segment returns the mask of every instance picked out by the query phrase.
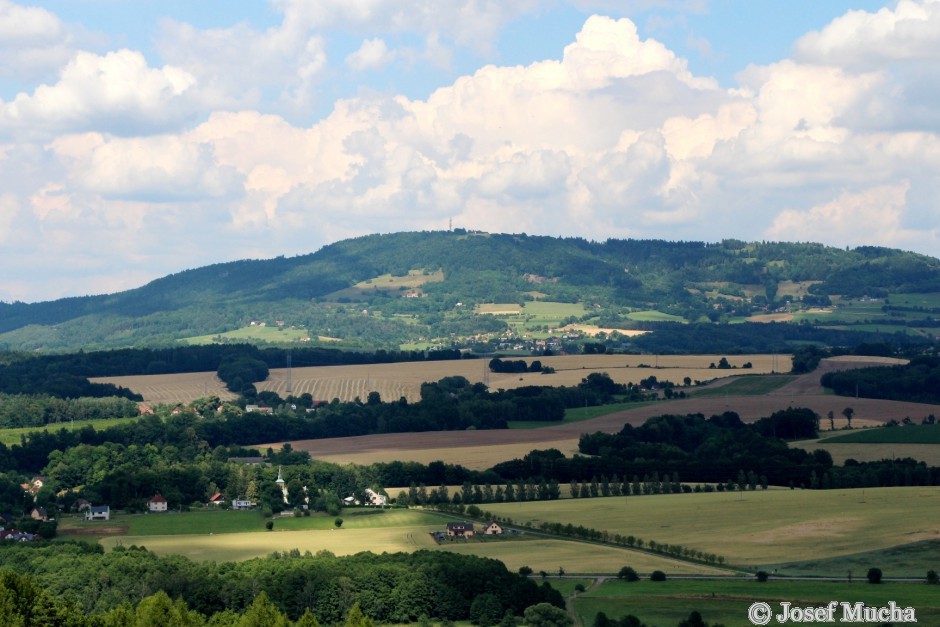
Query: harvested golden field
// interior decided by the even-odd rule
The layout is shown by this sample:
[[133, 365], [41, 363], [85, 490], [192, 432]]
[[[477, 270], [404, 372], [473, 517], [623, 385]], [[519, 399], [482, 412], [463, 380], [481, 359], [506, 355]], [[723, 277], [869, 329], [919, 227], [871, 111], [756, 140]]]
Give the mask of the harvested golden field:
[[165, 404], [188, 403], [196, 399], [209, 396], [217, 396], [224, 400], [234, 399], [237, 395], [230, 393], [214, 372], [191, 373], [92, 378], [92, 382], [110, 383], [127, 388], [142, 395], [146, 403], [155, 404]]
[[[437, 381], [446, 376], [462, 375], [472, 382], [482, 382], [487, 374], [490, 389], [508, 389], [531, 385], [568, 386], [577, 384], [591, 372], [606, 372], [618, 383], [636, 383], [651, 376], [681, 384], [684, 378], [703, 381], [743, 374], [760, 374], [789, 371], [792, 364], [788, 355], [744, 355], [727, 357], [730, 364], [738, 369], [713, 369], [708, 367], [719, 362], [721, 355], [656, 356], [652, 355], [568, 355], [525, 359], [530, 363], [535, 359], [556, 370], [555, 374], [545, 375], [538, 373], [510, 374], [485, 373], [488, 360], [480, 359], [343, 366], [293, 368], [290, 373], [292, 394], [310, 393], [317, 400], [351, 401], [358, 397], [364, 400], [370, 392], [377, 391], [385, 401], [406, 397], [410, 403], [420, 400], [421, 383]], [[147, 403], [185, 403], [209, 395], [232, 398], [214, 373], [189, 373], [191, 374], [96, 378], [92, 381], [124, 386], [143, 395]], [[259, 391], [270, 390], [287, 397], [288, 369], [272, 369], [268, 380], [255, 385]], [[753, 367], [746, 370], [740, 369], [748, 361]]]
[[[349, 401], [357, 397], [365, 399], [369, 392], [377, 390], [385, 401], [405, 397], [410, 403], [420, 400], [421, 383], [437, 381], [446, 376], [463, 376], [472, 383], [483, 381], [487, 374], [490, 389], [509, 389], [533, 385], [567, 386], [576, 385], [591, 372], [607, 372], [617, 383], [636, 383], [651, 376], [681, 384], [685, 377], [703, 381], [743, 374], [764, 374], [774, 371], [789, 371], [791, 364], [789, 356], [757, 355], [729, 356], [728, 360], [738, 370], [721, 370], [708, 368], [723, 356], [708, 355], [674, 356], [630, 355], [568, 355], [525, 359], [529, 363], [536, 359], [557, 371], [549, 376], [538, 373], [508, 374], [485, 373], [487, 359], [453, 361], [295, 368], [291, 372], [293, 394], [309, 393], [316, 399]], [[286, 396], [287, 369], [273, 369], [268, 380], [255, 386], [260, 390], [270, 390]], [[740, 370], [745, 362], [752, 363], [752, 369]]]

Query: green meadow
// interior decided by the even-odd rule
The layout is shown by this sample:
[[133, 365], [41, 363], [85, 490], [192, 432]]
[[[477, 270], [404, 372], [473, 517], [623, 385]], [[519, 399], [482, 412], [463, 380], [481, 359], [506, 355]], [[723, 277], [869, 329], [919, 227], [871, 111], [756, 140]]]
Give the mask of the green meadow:
[[22, 438], [31, 432], [56, 432], [62, 429], [70, 431], [77, 430], [90, 426], [97, 430], [105, 429], [109, 427], [124, 424], [138, 420], [138, 416], [129, 418], [98, 419], [86, 420], [79, 420], [29, 427], [0, 429], [0, 442], [8, 446], [20, 443]]
[[878, 427], [863, 429], [858, 429], [825, 438], [821, 442], [828, 443], [895, 444], [940, 444], [940, 424], [932, 425], [910, 425], [902, 427]]
[[310, 338], [309, 332], [303, 328], [268, 325], [263, 326], [255, 325], [245, 327], [222, 333], [201, 336], [197, 336], [181, 339], [180, 342], [191, 345], [207, 345], [221, 341], [234, 342], [262, 342], [274, 344], [293, 343], [299, 342], [302, 338]]
[[778, 389], [793, 380], [795, 376], [781, 375], [755, 375], [737, 377], [728, 383], [717, 387], [706, 387], [699, 389], [694, 388], [686, 392], [697, 397], [747, 396], [763, 395]]
[[[753, 568], [774, 564], [846, 556], [867, 551], [882, 550], [923, 540], [940, 539], [940, 487], [913, 488], [870, 488], [862, 490], [777, 490], [746, 492], [725, 492], [577, 499], [543, 502], [489, 504], [486, 509], [501, 517], [509, 517], [515, 522], [537, 526], [543, 521], [584, 526], [613, 534], [632, 535], [645, 541], [678, 545], [723, 556], [728, 564]], [[778, 566], [783, 573], [800, 574], [797, 570]]]
[[[641, 581], [629, 583], [611, 579], [576, 595], [572, 605], [583, 625], [592, 625], [598, 612], [603, 612], [609, 618], [618, 619], [630, 613], [648, 625], [675, 625], [687, 618], [693, 609], [699, 611], [707, 624], [722, 624], [726, 627], [753, 627], [748, 615], [748, 606], [757, 601], [767, 602], [775, 614], [781, 611], [780, 602], [785, 601], [801, 607], [825, 606], [832, 601], [854, 603], [861, 602], [874, 607], [886, 607], [891, 600], [899, 607], [913, 607], [919, 625], [940, 625], [940, 597], [936, 586], [921, 584], [882, 583], [878, 585], [867, 584], [862, 573], [856, 582], [792, 581], [775, 579], [762, 583], [755, 579], [739, 580], [697, 580], [669, 579], [663, 582]], [[822, 622], [831, 625], [842, 624], [840, 612], [835, 613], [835, 622]], [[778, 624], [775, 618], [770, 624]]]

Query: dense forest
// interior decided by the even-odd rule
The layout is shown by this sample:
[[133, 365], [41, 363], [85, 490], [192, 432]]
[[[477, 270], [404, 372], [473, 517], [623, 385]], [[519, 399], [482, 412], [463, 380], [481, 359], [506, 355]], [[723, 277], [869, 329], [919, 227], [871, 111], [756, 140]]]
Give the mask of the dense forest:
[[[100, 619], [106, 625], [133, 625], [133, 617], [157, 595], [175, 599], [179, 610], [196, 613], [191, 622], [174, 623], [198, 625], [215, 616], [216, 625], [277, 625], [257, 618], [252, 623], [238, 623], [239, 618], [252, 611], [259, 597], [285, 618], [295, 622], [311, 611], [318, 624], [344, 624], [353, 608], [374, 621], [385, 623], [408, 623], [420, 620], [463, 621], [495, 625], [507, 614], [522, 617], [526, 609], [544, 602], [563, 609], [564, 601], [556, 590], [510, 571], [498, 560], [440, 552], [381, 554], [365, 553], [339, 558], [326, 551], [303, 555], [296, 551], [235, 563], [194, 562], [182, 557], [159, 557], [142, 547], [118, 547], [107, 553], [87, 543], [60, 543], [40, 545], [6, 543], [0, 547], [0, 568], [14, 569], [18, 575], [0, 570], [0, 611], [7, 619], [15, 615], [16, 605], [34, 605], [33, 616], [42, 611], [68, 616], [69, 620], [23, 622], [27, 625], [99, 625], [88, 617]], [[46, 604], [35, 603], [42, 596]]]
[[832, 389], [836, 394], [893, 400], [902, 400], [927, 403], [940, 403], [940, 356], [917, 356], [905, 365], [873, 367], [825, 374], [821, 380], [823, 385]]
[[[0, 303], [0, 348], [52, 351], [84, 347], [107, 348], [168, 345], [180, 338], [217, 334], [243, 327], [256, 320], [281, 321], [342, 342], [345, 347], [361, 349], [392, 348], [420, 337], [462, 337], [506, 331], [506, 323], [493, 316], [473, 315], [473, 306], [483, 303], [524, 303], [533, 299], [584, 304], [607, 322], [616, 322], [634, 309], [652, 309], [692, 322], [712, 322], [799, 305], [825, 306], [844, 298], [886, 299], [900, 293], [940, 293], [940, 263], [936, 258], [885, 248], [836, 249], [817, 244], [725, 241], [718, 243], [633, 240], [588, 241], [581, 239], [457, 231], [373, 235], [338, 242], [306, 256], [232, 262], [184, 271], [118, 294], [69, 298], [43, 303]], [[430, 277], [414, 289], [399, 283], [384, 289], [374, 279], [384, 276], [406, 277], [412, 271]], [[927, 304], [916, 313], [928, 326], [937, 319], [938, 306]], [[914, 308], [900, 304], [892, 324], [910, 324]]]

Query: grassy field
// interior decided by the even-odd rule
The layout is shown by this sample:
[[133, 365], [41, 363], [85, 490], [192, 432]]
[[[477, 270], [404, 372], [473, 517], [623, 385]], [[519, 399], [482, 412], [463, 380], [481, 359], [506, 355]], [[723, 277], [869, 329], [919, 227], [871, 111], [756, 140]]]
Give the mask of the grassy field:
[[924, 462], [931, 466], [940, 466], [940, 447], [935, 444], [875, 443], [834, 443], [828, 438], [789, 442], [789, 446], [800, 448], [810, 451], [821, 449], [829, 452], [835, 464], [840, 465], [844, 464], [846, 460], [853, 459], [859, 462], [909, 458]]
[[138, 416], [131, 418], [102, 419], [84, 420], [80, 420], [50, 424], [42, 426], [0, 429], [0, 442], [8, 446], [20, 443], [22, 437], [30, 432], [37, 431], [49, 431], [56, 432], [62, 429], [70, 431], [75, 430], [79, 430], [87, 426], [90, 426], [97, 430], [138, 420]]
[[509, 429], [526, 429], [548, 427], [560, 424], [580, 422], [619, 411], [642, 407], [652, 404], [654, 402], [615, 403], [604, 405], [579, 408], [570, 408], [565, 410], [565, 415], [563, 421], [509, 421]]
[[901, 427], [879, 427], [854, 430], [827, 437], [823, 441], [827, 443], [861, 443], [876, 444], [880, 443], [931, 444], [940, 444], [940, 425], [912, 425]]
[[[781, 612], [780, 601], [787, 601], [799, 606], [824, 606], [831, 601], [862, 602], [875, 607], [884, 607], [892, 600], [900, 607], [914, 607], [918, 624], [940, 625], [940, 599], [935, 586], [904, 584], [880, 584], [772, 580], [765, 583], [754, 581], [712, 581], [668, 580], [664, 582], [643, 581], [630, 583], [611, 580], [578, 595], [573, 602], [575, 611], [584, 625], [592, 625], [597, 612], [603, 612], [610, 618], [619, 618], [627, 614], [635, 615], [648, 625], [675, 625], [686, 619], [692, 610], [698, 610], [707, 624], [720, 623], [728, 627], [750, 627], [754, 624], [748, 619], [747, 609], [755, 601], [768, 602], [775, 613]], [[837, 612], [836, 622], [823, 624], [842, 624]], [[778, 624], [775, 618], [771, 624]]]
[[940, 520], [936, 515], [940, 502], [940, 487], [923, 488], [883, 488], [859, 490], [776, 490], [739, 493], [711, 493], [595, 499], [575, 499], [547, 502], [490, 504], [487, 509], [497, 515], [536, 525], [542, 521], [569, 523], [665, 543], [676, 544], [722, 555], [730, 564], [754, 567], [785, 562], [827, 558], [889, 548], [918, 541], [940, 539]]
[[311, 336], [305, 328], [278, 326], [272, 325], [262, 326], [258, 325], [248, 326], [222, 333], [180, 339], [179, 342], [191, 345], [206, 345], [219, 342], [264, 342], [274, 344], [296, 343]]
[[687, 391], [697, 397], [724, 396], [751, 396], [767, 394], [776, 390], [792, 381], [795, 377], [784, 375], [769, 375], [765, 376], [742, 376], [724, 385], [714, 388], [694, 389]]
[[471, 540], [444, 540], [439, 546], [429, 535], [431, 531], [443, 530], [452, 517], [421, 510], [355, 510], [344, 510], [342, 527], [338, 530], [334, 524], [335, 517], [319, 514], [303, 517], [283, 516], [275, 519], [273, 531], [265, 531], [265, 521], [258, 511], [215, 511], [117, 516], [108, 523], [89, 523], [76, 518], [63, 519], [62, 537], [95, 537], [95, 530], [102, 531], [100, 541], [104, 547], [139, 545], [161, 554], [181, 554], [197, 560], [241, 560], [293, 549], [314, 552], [328, 550], [336, 554], [431, 549], [483, 556], [501, 560], [513, 571], [525, 565], [535, 570], [555, 573], [562, 567], [566, 572], [601, 573], [617, 572], [627, 562], [640, 572], [659, 570], [675, 574], [718, 574], [722, 570], [625, 549], [528, 534], [498, 537], [479, 536]]
[[[747, 374], [768, 374], [774, 371], [790, 371], [790, 356], [768, 355], [733, 355], [726, 357], [736, 370], [720, 370], [708, 367], [720, 360], [723, 355], [569, 355], [537, 358], [557, 371], [553, 374], [545, 375], [540, 373], [506, 374], [489, 373], [488, 378], [491, 389], [510, 389], [527, 385], [558, 386], [576, 385], [591, 372], [606, 372], [618, 383], [636, 383], [654, 374], [661, 381], [668, 380], [680, 385], [685, 377], [703, 381], [742, 374], [741, 366], [746, 362], [753, 363]], [[482, 358], [456, 361], [414, 362], [406, 364], [382, 364], [294, 368], [290, 371], [293, 394], [310, 393], [314, 399], [352, 401], [355, 397], [366, 398], [371, 391], [377, 391], [386, 400], [404, 397], [412, 403], [420, 399], [420, 387], [423, 382], [437, 381], [446, 376], [464, 376], [472, 383], [483, 381], [486, 364]], [[214, 372], [184, 374], [94, 378], [94, 382], [115, 383], [142, 394], [148, 403], [185, 403], [209, 395], [217, 395], [224, 399], [232, 398]], [[259, 391], [271, 390], [285, 397], [288, 378], [287, 368], [271, 369], [268, 380], [255, 385]]]
[[647, 310], [645, 311], [637, 311], [631, 312], [626, 316], [630, 320], [641, 322], [685, 322], [685, 319], [680, 316], [673, 315], [653, 310]]
[[728, 574], [728, 571], [688, 562], [666, 558], [638, 551], [633, 551], [622, 548], [527, 535], [519, 539], [476, 542], [443, 542], [438, 548], [442, 550], [493, 558], [502, 561], [511, 571], [528, 565], [536, 573], [543, 571], [552, 574], [558, 573], [559, 568], [570, 574], [617, 573], [624, 565], [629, 565], [642, 574], [658, 570], [673, 574], [698, 574], [705, 575]]

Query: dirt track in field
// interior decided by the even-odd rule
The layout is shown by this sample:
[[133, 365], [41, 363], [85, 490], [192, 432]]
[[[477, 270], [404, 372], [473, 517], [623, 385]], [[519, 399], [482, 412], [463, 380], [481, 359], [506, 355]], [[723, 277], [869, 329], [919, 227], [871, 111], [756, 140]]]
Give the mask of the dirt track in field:
[[[651, 417], [666, 414], [703, 413], [705, 417], [733, 410], [747, 423], [789, 407], [807, 407], [823, 417], [821, 427], [826, 428], [828, 411], [836, 415], [836, 428], [846, 425], [841, 411], [848, 406], [854, 409], [853, 426], [867, 426], [910, 416], [916, 423], [929, 414], [940, 415], [940, 405], [850, 398], [824, 394], [818, 380], [824, 372], [870, 366], [873, 361], [849, 358], [825, 360], [815, 372], [800, 377], [772, 393], [761, 396], [740, 396], [693, 398], [667, 401], [644, 407], [614, 413], [589, 420], [536, 429], [406, 433], [295, 441], [290, 444], [296, 449], [307, 451], [316, 459], [341, 463], [363, 463], [394, 460], [427, 462], [437, 459], [475, 469], [486, 469], [497, 461], [507, 460], [537, 448], [558, 448], [564, 452], [575, 451], [580, 434], [598, 431], [613, 433], [620, 431], [626, 423], [639, 426]], [[260, 445], [278, 448], [282, 443]]]

